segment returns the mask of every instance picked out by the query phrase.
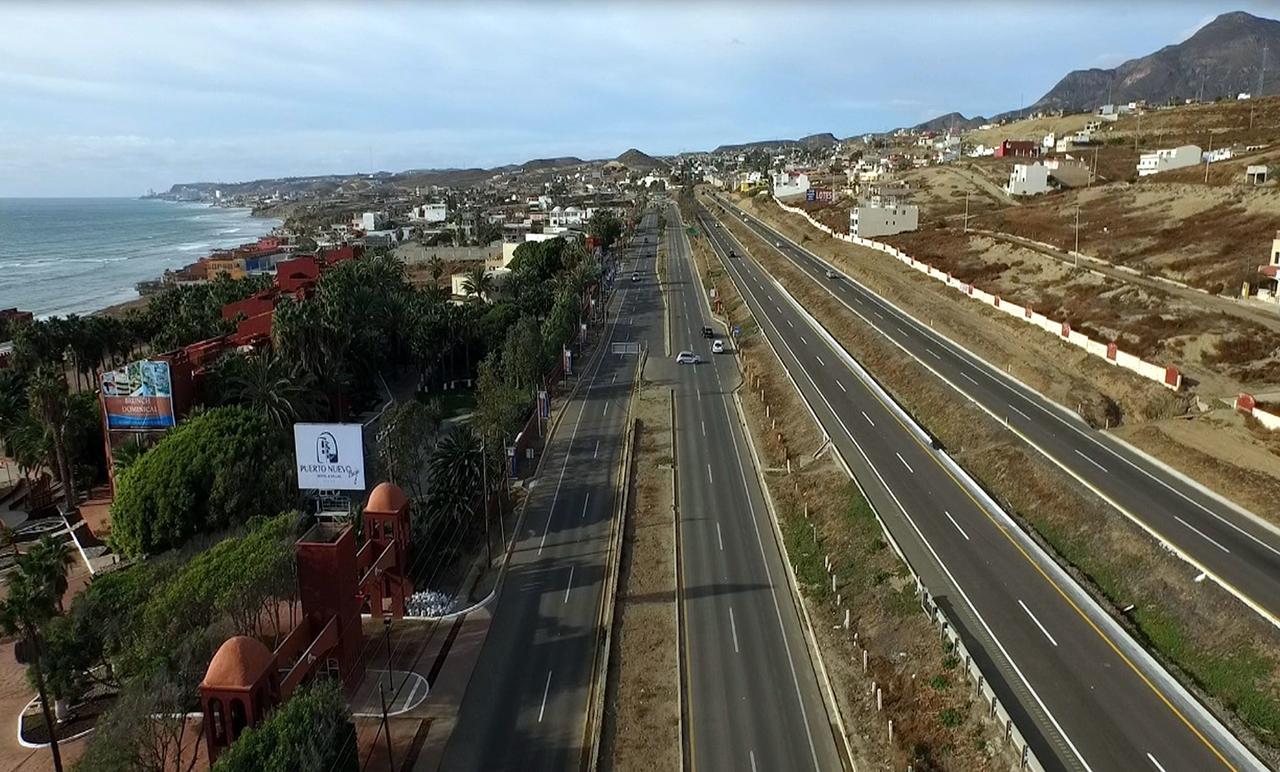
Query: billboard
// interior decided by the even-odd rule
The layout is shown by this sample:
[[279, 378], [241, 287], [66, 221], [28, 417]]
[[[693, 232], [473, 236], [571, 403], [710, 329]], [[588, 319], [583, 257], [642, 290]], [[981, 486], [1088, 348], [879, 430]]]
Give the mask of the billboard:
[[361, 424], [313, 423], [298, 423], [294, 425], [295, 445], [295, 460], [299, 489], [344, 490], [363, 490], [365, 486], [363, 428]]
[[104, 372], [101, 377], [101, 390], [104, 412], [109, 430], [152, 430], [165, 429], [175, 425], [172, 384], [168, 362], [153, 360], [138, 360], [119, 369]]

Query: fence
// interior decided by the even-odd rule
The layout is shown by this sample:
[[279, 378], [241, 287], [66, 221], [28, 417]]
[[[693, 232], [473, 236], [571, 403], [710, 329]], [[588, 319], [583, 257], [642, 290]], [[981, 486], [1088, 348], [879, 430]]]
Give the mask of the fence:
[[835, 232], [829, 227], [815, 220], [802, 209], [784, 204], [775, 198], [775, 202], [784, 211], [804, 217], [811, 225], [836, 238], [866, 248], [877, 250], [893, 257], [922, 273], [987, 305], [1035, 326], [1112, 364], [1129, 370], [1144, 378], [1155, 381], [1175, 391], [1181, 388], [1182, 376], [1177, 367], [1151, 363], [1119, 349], [1116, 343], [1095, 340], [1080, 332], [1072, 329], [1068, 323], [1055, 321], [1027, 306], [1017, 305], [960, 280], [885, 243]]

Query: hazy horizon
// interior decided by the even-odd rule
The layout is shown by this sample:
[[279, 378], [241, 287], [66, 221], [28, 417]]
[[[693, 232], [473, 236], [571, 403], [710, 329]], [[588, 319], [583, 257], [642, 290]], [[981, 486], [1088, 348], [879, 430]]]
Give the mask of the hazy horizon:
[[197, 5], [55, 3], [6, 5], [6, 31], [0, 49], [0, 197], [129, 197], [182, 182], [231, 182], [273, 177], [498, 166], [544, 157], [612, 158], [632, 146], [654, 155], [712, 149], [717, 145], [831, 132], [841, 137], [909, 125], [949, 112], [990, 115], [1032, 103], [1072, 69], [1112, 66], [1182, 40], [1221, 12], [1240, 10], [1275, 17], [1277, 3], [1165, 5], [1157, 15], [1144, 5], [1118, 9], [1103, 3], [1055, 5], [908, 3], [887, 7], [815, 3], [786, 6], [707, 4], [385, 5], [350, 7], [324, 3]]

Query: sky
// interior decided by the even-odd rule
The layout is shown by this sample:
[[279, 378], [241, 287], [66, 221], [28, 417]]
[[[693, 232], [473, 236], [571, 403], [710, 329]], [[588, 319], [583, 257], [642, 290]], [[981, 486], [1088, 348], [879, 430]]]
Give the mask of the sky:
[[1280, 2], [1118, 3], [809, 2], [477, 3], [124, 3], [2, 0], [0, 15], [0, 196], [131, 196], [193, 180], [229, 182], [280, 176], [499, 165], [550, 156], [613, 157], [632, 146], [656, 155], [714, 148], [718, 144], [831, 132], [840, 137], [910, 125], [952, 110], [989, 115], [1034, 102], [1071, 69], [1112, 66], [1184, 39], [1221, 12], [1240, 10], [1280, 19]]

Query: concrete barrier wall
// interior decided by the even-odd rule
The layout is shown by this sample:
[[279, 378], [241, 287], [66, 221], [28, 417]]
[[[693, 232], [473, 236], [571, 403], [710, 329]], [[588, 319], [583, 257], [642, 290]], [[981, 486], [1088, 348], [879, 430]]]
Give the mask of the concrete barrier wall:
[[976, 300], [1036, 326], [1059, 338], [1109, 362], [1176, 391], [1181, 387], [1182, 377], [1177, 368], [1148, 362], [1118, 349], [1113, 342], [1095, 340], [1039, 313], [1009, 302], [957, 279], [885, 243], [833, 232], [831, 228], [815, 220], [803, 209], [784, 204], [775, 198], [775, 202], [784, 211], [801, 216], [813, 226], [834, 237], [861, 247], [877, 250], [893, 257], [926, 275], [938, 280]]
[[1240, 394], [1235, 403], [1235, 409], [1240, 412], [1253, 417], [1267, 429], [1273, 431], [1280, 430], [1280, 416], [1257, 408], [1255, 397], [1248, 394]]

